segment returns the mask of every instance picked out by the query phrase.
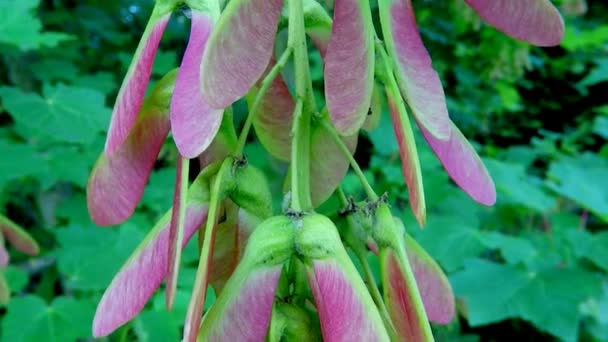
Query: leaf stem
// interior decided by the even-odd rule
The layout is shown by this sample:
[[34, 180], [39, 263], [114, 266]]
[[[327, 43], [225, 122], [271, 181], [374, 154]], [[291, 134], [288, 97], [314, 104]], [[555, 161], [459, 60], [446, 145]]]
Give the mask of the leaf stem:
[[243, 128], [240, 134], [236, 151], [236, 157], [242, 157], [248, 134], [254, 120], [267, 92], [275, 79], [285, 66], [293, 51], [292, 47], [288, 46], [283, 52], [282, 54], [275, 64], [264, 78], [261, 83], [252, 106], [250, 110]]

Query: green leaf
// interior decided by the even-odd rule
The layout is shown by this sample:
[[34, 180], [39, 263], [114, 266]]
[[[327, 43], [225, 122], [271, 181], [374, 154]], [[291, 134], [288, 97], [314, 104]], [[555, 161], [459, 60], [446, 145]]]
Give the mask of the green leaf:
[[496, 232], [489, 232], [482, 235], [482, 241], [488, 248], [499, 249], [503, 258], [504, 258], [506, 262], [510, 264], [525, 263], [534, 258], [538, 254], [531, 242], [525, 239], [516, 237], [509, 236]]
[[416, 238], [426, 251], [436, 259], [448, 272], [456, 270], [463, 266], [466, 259], [477, 256], [484, 250], [484, 246], [481, 234], [475, 226], [471, 226], [470, 223], [463, 222], [462, 218], [458, 217], [450, 217], [430, 216], [427, 225], [423, 231], [416, 234]]
[[608, 139], [608, 115], [604, 116], [599, 116], [595, 119], [593, 127], [593, 133], [594, 133], [600, 136], [605, 139]]
[[56, 251], [58, 267], [59, 271], [64, 275], [65, 286], [72, 289], [85, 290], [102, 290], [106, 288], [114, 275], [143, 238], [143, 232], [139, 231], [133, 224], [126, 224], [117, 229], [102, 229], [95, 227], [83, 228], [79, 226], [71, 226], [57, 230], [56, 237], [60, 246]]
[[134, 329], [139, 341], [142, 342], [153, 342], [176, 341], [180, 341], [180, 334], [178, 322], [172, 317], [171, 312], [164, 310], [157, 311], [153, 310], [146, 310], [139, 315], [134, 322]]
[[389, 155], [396, 154], [399, 152], [398, 147], [389, 113], [387, 112], [381, 114], [378, 125], [375, 129], [368, 133], [369, 137], [373, 144], [375, 149], [379, 154], [388, 156]]
[[94, 225], [88, 213], [87, 209], [86, 196], [80, 193], [76, 193], [62, 201], [58, 203], [55, 214], [58, 219], [66, 220], [69, 224], [79, 226], [90, 226]]
[[604, 191], [600, 191], [600, 189], [608, 189], [608, 161], [592, 154], [583, 154], [576, 157], [565, 157], [551, 164], [549, 170], [548, 175], [550, 179], [548, 183], [551, 189], [555, 191], [559, 194], [573, 201], [592, 212], [606, 222], [608, 222], [608, 192]]
[[110, 118], [110, 110], [105, 105], [104, 95], [96, 90], [62, 85], [55, 87], [44, 85], [42, 97], [37, 94], [24, 92], [17, 88], [11, 87], [0, 87], [0, 97], [3, 101], [3, 105], [16, 122], [19, 133], [26, 139], [34, 138], [45, 141], [55, 141], [88, 144], [92, 143], [98, 134], [106, 129]]
[[93, 89], [98, 91], [102, 93], [106, 96], [116, 90], [117, 86], [116, 81], [113, 74], [108, 72], [98, 72], [94, 74], [81, 75], [74, 79], [72, 85], [77, 87]]
[[529, 272], [520, 268], [474, 258], [465, 262], [465, 269], [455, 274], [450, 278], [456, 294], [465, 300], [467, 319], [472, 326], [478, 326], [496, 322], [510, 318], [519, 318], [529, 321], [539, 329], [568, 341], [575, 341], [578, 335], [580, 317], [579, 305], [588, 299], [599, 295], [601, 288], [601, 280], [594, 274], [581, 269], [567, 268], [552, 268], [537, 273]]
[[4, 276], [5, 276], [10, 289], [12, 293], [16, 293], [22, 291], [29, 282], [29, 277], [27, 273], [23, 270], [17, 267], [9, 265], [4, 271]]
[[172, 197], [166, 194], [174, 188], [176, 170], [174, 166], [153, 171], [151, 174], [149, 182], [146, 186], [142, 199], [141, 204], [154, 211], [158, 214], [164, 213], [172, 204]]
[[577, 25], [566, 25], [565, 35], [561, 45], [565, 48], [569, 50], [600, 48], [608, 39], [608, 25], [596, 25], [589, 27], [581, 27]]
[[72, 38], [72, 36], [66, 34], [53, 32], [42, 32], [42, 25], [39, 19], [35, 17], [35, 10], [38, 8], [40, 0], [20, 0], [18, 1], [0, 1], [0, 44], [7, 44], [16, 46], [21, 50], [29, 50], [38, 48], [44, 46], [49, 47], [53, 47], [62, 42]]
[[43, 174], [48, 170], [42, 158], [32, 146], [2, 139], [0, 139], [0, 151], [2, 151], [2, 156], [0, 159], [0, 171], [0, 190], [8, 182], [25, 177], [34, 175], [39, 173]]
[[604, 231], [593, 235], [583, 231], [576, 230], [570, 233], [579, 233], [569, 235], [571, 242], [574, 246], [578, 247], [576, 250], [580, 256], [584, 257], [593, 262], [598, 267], [608, 272], [608, 231]]
[[57, 146], [49, 150], [45, 155], [50, 171], [42, 181], [47, 189], [59, 181], [75, 184], [84, 190], [89, 176], [89, 171], [92, 167], [96, 158], [89, 152], [101, 150], [92, 148], [84, 149], [72, 146]]
[[39, 80], [45, 82], [58, 81], [56, 80], [67, 81], [71, 81], [75, 79], [78, 72], [78, 67], [74, 62], [67, 59], [51, 58], [47, 57], [31, 65], [31, 73]]
[[603, 58], [595, 61], [597, 65], [586, 77], [577, 84], [580, 87], [587, 87], [595, 85], [601, 82], [608, 81], [608, 58]]
[[94, 306], [91, 302], [84, 300], [78, 300], [68, 297], [58, 297], [48, 306], [43, 299], [30, 295], [22, 297], [12, 299], [7, 309], [7, 313], [2, 322], [2, 341], [21, 342], [35, 342], [42, 341], [55, 342], [74, 341], [78, 339], [90, 337]]
[[491, 159], [485, 159], [484, 162], [493, 178], [495, 182], [497, 190], [499, 194], [498, 199], [499, 203], [519, 205], [539, 212], [546, 212], [555, 206], [555, 199], [548, 195], [542, 188], [542, 183], [538, 180], [528, 175], [524, 167], [521, 163], [509, 163]]

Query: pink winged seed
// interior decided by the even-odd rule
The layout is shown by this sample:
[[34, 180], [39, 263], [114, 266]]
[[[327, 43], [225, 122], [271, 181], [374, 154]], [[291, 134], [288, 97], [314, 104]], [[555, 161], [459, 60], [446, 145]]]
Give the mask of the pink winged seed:
[[210, 38], [209, 43], [203, 57], [201, 74], [205, 76], [201, 79], [203, 97], [212, 108], [223, 109], [230, 105], [245, 94], [263, 73], [271, 59], [278, 22], [284, 0], [236, 0], [229, 2], [215, 29]]
[[525, 41], [538, 46], [552, 46], [559, 45], [564, 35], [564, 23], [560, 14], [553, 4], [548, 0], [465, 0], [467, 4], [481, 16], [485, 21], [499, 30], [517, 39]]
[[406, 282], [397, 258], [395, 252], [389, 252], [385, 260], [388, 279], [384, 279], [383, 283], [386, 288], [384, 293], [387, 293], [387, 306], [392, 320], [398, 335], [403, 341], [414, 342], [426, 342], [425, 336], [421, 322], [421, 319], [426, 319], [417, 312], [409, 296], [409, 286]]
[[7, 241], [14, 247], [18, 250], [29, 255], [34, 256], [39, 253], [39, 245], [28, 233], [15, 223], [2, 215], [0, 215], [0, 234], [3, 234]]
[[[311, 168], [310, 173], [311, 185], [310, 183], [312, 201], [315, 206], [321, 204], [327, 200], [335, 190], [349, 170], [349, 162], [331, 136], [324, 128], [320, 126], [313, 127], [311, 134]], [[351, 154], [355, 152], [358, 141], [358, 135], [356, 134], [346, 137], [341, 137]]]
[[5, 247], [3, 239], [0, 236], [0, 269], [1, 269], [7, 266], [9, 262], [9, 255]]
[[327, 52], [327, 48], [329, 40], [329, 35], [324, 35], [323, 33], [315, 32], [307, 32], [308, 36], [310, 37], [311, 41], [313, 44], [317, 49], [318, 50], [321, 57], [323, 60], [325, 57]]
[[127, 138], [136, 122], [137, 116], [142, 106], [147, 88], [155, 56], [162, 36], [171, 14], [166, 14], [156, 21], [151, 30], [146, 32], [139, 45], [144, 44], [136, 55], [122, 84], [114, 107], [106, 142], [105, 151], [106, 155], [113, 154], [123, 143]]
[[368, 313], [363, 304], [359, 299], [353, 287], [345, 275], [339, 264], [334, 261], [318, 260], [313, 262], [313, 271], [309, 275], [309, 283], [314, 296], [315, 302], [318, 311], [324, 341], [328, 342], [345, 341], [379, 341], [383, 340], [382, 334], [368, 317]]
[[421, 125], [418, 125], [423, 135], [447, 172], [454, 182], [465, 192], [476, 201], [482, 204], [489, 206], [493, 205], [496, 201], [496, 191], [494, 183], [485, 166], [474, 149], [457, 127], [451, 122], [451, 133], [449, 141], [442, 141], [437, 139]]
[[429, 320], [441, 324], [447, 324], [453, 319], [455, 312], [455, 301], [453, 291], [447, 278], [439, 266], [425, 250], [413, 239], [406, 235], [405, 239], [407, 256], [410, 264]]
[[221, 223], [216, 232], [212, 263], [213, 267], [211, 269], [209, 277], [209, 281], [218, 295], [236, 268], [244, 253], [245, 247], [251, 233], [260, 220], [242, 209], [239, 209], [236, 223], [232, 225], [222, 227]]
[[422, 184], [422, 177], [419, 165], [419, 161], [415, 160], [416, 150], [415, 142], [411, 139], [406, 138], [407, 132], [404, 132], [404, 127], [395, 104], [389, 94], [389, 107], [395, 134], [399, 149], [403, 175], [408, 188], [408, 193], [410, 206], [420, 226], [424, 226], [426, 219], [426, 208], [424, 190]]
[[203, 322], [203, 329], [211, 329], [208, 341], [214, 342], [253, 341], [262, 341], [265, 339], [270, 322], [273, 303], [278, 280], [282, 270], [282, 266], [278, 265], [270, 268], [259, 269], [250, 274], [244, 281], [240, 290], [236, 296], [228, 305], [220, 321], [210, 327], [204, 325], [209, 322]]
[[324, 70], [325, 78], [325, 94], [330, 115], [332, 121], [340, 133], [347, 136], [356, 133], [362, 126], [370, 106], [373, 88], [374, 60], [374, 53], [373, 32], [370, 28], [371, 22], [371, 15], [366, 1], [356, 0], [337, 0], [335, 4], [332, 31], [325, 56], [325, 66]]
[[120, 145], [117, 150], [110, 155], [102, 154], [96, 164], [90, 176], [87, 186], [87, 201], [89, 212], [93, 221], [98, 225], [107, 226], [118, 224], [129, 218], [143, 194], [144, 188], [162, 145], [168, 133], [170, 124], [167, 115], [161, 111], [146, 114], [139, 119], [124, 144]]
[[222, 118], [222, 111], [213, 109], [206, 103], [201, 94], [200, 87], [201, 71], [200, 65], [207, 41], [213, 27], [212, 20], [209, 15], [193, 10], [192, 15], [192, 23], [190, 37], [177, 78], [174, 92], [171, 102], [171, 128], [175, 142], [181, 154], [188, 158], [194, 158], [200, 154], [210, 145], [220, 126]]
[[412, 110], [414, 116], [436, 137], [441, 140], [448, 140], [450, 131], [450, 122], [443, 88], [437, 72], [433, 68], [431, 58], [422, 41], [418, 30], [412, 6], [410, 0], [386, 0], [378, 2], [381, 4], [387, 1], [391, 3], [389, 10], [390, 18], [386, 18], [390, 21], [389, 29], [394, 42], [389, 42], [388, 46], [394, 45], [394, 50], [397, 66], [397, 77], [400, 89]]
[[[93, 333], [95, 337], [106, 336], [138, 314], [166, 276], [168, 272], [168, 257], [170, 214], [166, 214], [132, 255], [114, 278], [104, 294], [97, 308], [93, 324]], [[198, 203], [190, 203], [187, 207], [182, 247], [186, 245], [189, 240], [206, 218], [207, 214], [207, 205]]]
[[[289, 161], [291, 157], [291, 134], [292, 118], [295, 105], [292, 97], [286, 84], [281, 75], [278, 75], [271, 84], [254, 119], [253, 123], [258, 137], [263, 146], [274, 156], [285, 161]], [[267, 69], [266, 73], [276, 64], [272, 59]]]
[[173, 203], [169, 228], [168, 269], [165, 291], [166, 306], [168, 310], [172, 309], [174, 301], [181, 258], [181, 246], [180, 235], [183, 235], [185, 220], [185, 210], [187, 191], [187, 177], [184, 173], [188, 173], [189, 159], [179, 157], [176, 166], [176, 174], [174, 190]]

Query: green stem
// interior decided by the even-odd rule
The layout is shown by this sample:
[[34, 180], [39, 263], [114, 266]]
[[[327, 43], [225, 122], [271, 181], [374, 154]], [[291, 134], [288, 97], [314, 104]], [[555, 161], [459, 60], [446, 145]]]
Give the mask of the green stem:
[[310, 178], [309, 165], [310, 145], [309, 136], [310, 122], [306, 125], [306, 118], [303, 114], [303, 103], [301, 99], [297, 100], [293, 115], [294, 120], [291, 156], [291, 174], [292, 196], [292, 202], [291, 207], [296, 211], [303, 211], [312, 209], [312, 201], [310, 195], [310, 187], [309, 176]]
[[325, 117], [321, 121], [321, 125], [332, 138], [336, 144], [337, 144], [341, 151], [348, 160], [352, 169], [358, 177], [362, 186], [363, 186], [366, 193], [370, 200], [375, 201], [379, 200], [377, 195], [367, 180], [363, 172], [356, 161], [348, 148], [344, 142], [335, 130], [331, 125]]
[[265, 96], [273, 82], [285, 66], [294, 49], [292, 47], [288, 46], [284, 51], [276, 63], [264, 78], [261, 83], [252, 106], [250, 110], [243, 128], [240, 134], [236, 151], [236, 156], [241, 157], [246, 143], [247, 137], [253, 122], [253, 120], [257, 114], [259, 108], [262, 104]]
[[121, 342], [127, 342], [128, 340], [128, 334], [131, 328], [131, 322], [128, 322], [127, 324], [120, 328], [118, 335], [118, 341]]
[[289, 9], [288, 46], [293, 48], [294, 56], [296, 105], [293, 117], [293, 132], [291, 157], [291, 169], [292, 209], [299, 211], [309, 211], [313, 209], [310, 191], [310, 136], [311, 112], [316, 110], [316, 106], [312, 92], [312, 82], [310, 78], [307, 47], [304, 27], [303, 6], [302, 0], [289, 0]]
[[386, 307], [381, 294], [378, 288], [373, 275], [371, 268], [364, 252], [362, 251], [353, 250], [356, 256], [359, 260], [362, 266], [366, 281], [368, 289], [375, 303], [379, 310], [385, 325], [391, 336], [395, 340], [396, 333], [389, 313]]
[[223, 195], [221, 192], [221, 188], [224, 176], [232, 166], [233, 158], [228, 158], [222, 164], [214, 180], [212, 185], [203, 242], [199, 258], [199, 262], [192, 294], [188, 308], [187, 315], [187, 320], [184, 327], [184, 336], [190, 338], [199, 325], [205, 300], [209, 274], [209, 265], [211, 261], [215, 231], [220, 200]]
[[295, 71], [295, 92], [297, 98], [305, 99], [305, 106], [306, 111], [316, 111], [316, 105], [313, 93], [312, 82], [310, 75], [308, 55], [305, 32], [303, 4], [303, 0], [290, 0], [289, 5], [288, 47], [292, 47], [294, 51]]

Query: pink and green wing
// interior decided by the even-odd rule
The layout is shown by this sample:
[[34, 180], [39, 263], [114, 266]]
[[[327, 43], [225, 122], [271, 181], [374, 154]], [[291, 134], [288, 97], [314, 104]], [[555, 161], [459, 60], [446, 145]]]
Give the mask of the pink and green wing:
[[315, 214], [311, 214], [304, 217], [296, 233], [296, 247], [301, 256], [305, 259], [308, 281], [319, 317], [323, 340], [328, 342], [343, 341], [389, 341], [388, 334], [378, 311], [363, 281], [345, 249], [335, 226], [327, 217]]
[[399, 149], [403, 175], [408, 188], [408, 194], [411, 208], [420, 226], [424, 226], [426, 221], [426, 204], [420, 163], [411, 125], [404, 106], [402, 102], [396, 102], [393, 96], [399, 96], [399, 94], [391, 94], [390, 90], [387, 92], [390, 112], [394, 130]]
[[179, 156], [177, 162], [172, 211], [170, 220], [168, 244], [168, 270], [165, 291], [166, 306], [168, 310], [172, 309], [175, 297], [179, 272], [179, 268], [181, 261], [182, 244], [185, 227], [189, 166], [190, 160]]
[[402, 94], [411, 108], [414, 116], [422, 125], [438, 139], [448, 140], [450, 132], [450, 123], [444, 91], [437, 72], [433, 68], [431, 58], [423, 43], [418, 30], [411, 2], [410, 0], [378, 0], [380, 15], [385, 42], [390, 56], [394, 62], [396, 79]]
[[220, 127], [212, 142], [209, 146], [199, 157], [199, 162], [201, 169], [203, 169], [213, 163], [222, 161], [228, 156], [234, 153], [238, 144], [236, 133], [231, 113], [228, 111], [223, 115]]
[[171, 14], [172, 8], [164, 4], [158, 3], [155, 7], [140, 41], [130, 66], [119, 91], [113, 111], [106, 142], [105, 149], [105, 154], [110, 155], [117, 151], [124, 143], [128, 138], [133, 127], [136, 123], [138, 115], [142, 107], [157, 49]]
[[[267, 151], [275, 157], [284, 161], [289, 161], [291, 157], [291, 132], [295, 105], [292, 97], [283, 78], [280, 75], [274, 79], [262, 101], [261, 105], [253, 120], [253, 124], [258, 138]], [[271, 61], [266, 72], [268, 72], [274, 66], [275, 62]], [[258, 92], [253, 92], [251, 98]]]
[[405, 248], [425, 309], [428, 319], [436, 323], [443, 324], [447, 324], [454, 318], [455, 312], [455, 301], [453, 291], [448, 279], [440, 267], [432, 257], [409, 235], [405, 235]]
[[423, 306], [415, 305], [414, 292], [417, 291], [416, 284], [408, 281], [397, 255], [393, 249], [389, 249], [380, 251], [381, 270], [383, 281], [385, 300], [392, 321], [397, 334], [403, 341], [420, 342], [426, 342], [431, 334], [428, 325], [426, 314]]
[[[310, 164], [311, 194], [313, 205], [318, 206], [327, 200], [335, 190], [348, 171], [349, 167], [349, 162], [339, 147], [335, 142], [333, 137], [323, 128], [321, 124], [317, 125], [313, 124], [311, 132], [311, 149]], [[341, 137], [351, 154], [355, 152], [358, 140], [358, 134], [346, 137]]]
[[200, 80], [206, 76], [201, 73], [200, 63], [213, 27], [213, 20], [210, 14], [192, 9], [191, 30], [189, 41], [179, 70], [171, 103], [171, 130], [180, 154], [188, 158], [195, 158], [208, 148], [219, 129], [222, 119], [222, 110], [212, 109], [203, 98], [201, 93]]
[[199, 335], [199, 340], [213, 342], [218, 341], [263, 341], [266, 336], [270, 322], [275, 293], [282, 267], [280, 264], [275, 266], [260, 268], [246, 274], [237, 270], [226, 286], [224, 290], [203, 321]]
[[437, 139], [421, 125], [418, 125], [423, 135], [447, 172], [454, 182], [466, 193], [477, 202], [489, 206], [493, 205], [496, 200], [496, 191], [494, 183], [486, 168], [473, 147], [455, 125], [451, 123], [451, 133], [449, 141], [442, 141]]
[[277, 284], [283, 268], [283, 263], [289, 259], [293, 252], [293, 227], [291, 221], [285, 217], [280, 216], [268, 219], [260, 224], [251, 235], [242, 259], [229, 279], [221, 293], [204, 318], [198, 336], [198, 341], [263, 341], [268, 332]]
[[9, 303], [10, 299], [10, 289], [7, 282], [5, 277], [4, 272], [1, 268], [0, 270], [0, 305], [6, 305]]
[[559, 12], [551, 2], [550, 0], [465, 0], [465, 2], [485, 20], [489, 24], [501, 31], [514, 38], [525, 41], [538, 46], [552, 46], [559, 45], [564, 35], [564, 22]]
[[[348, 277], [341, 264], [332, 260], [315, 260], [308, 278], [319, 316], [323, 338], [326, 342], [347, 341], [389, 341], [387, 333], [374, 305], [361, 280], [356, 280], [354, 276]], [[353, 285], [354, 281], [361, 282], [361, 284]]]
[[370, 7], [368, 0], [336, 0], [334, 10], [333, 26], [324, 61], [325, 96], [331, 119], [340, 134], [349, 136], [358, 132], [366, 118], [370, 105], [374, 81], [375, 50], [374, 45], [374, 30]]
[[[39, 253], [39, 248], [38, 244], [26, 231], [11, 220], [4, 216], [0, 214], [0, 232], [8, 242], [18, 250], [29, 255], [34, 256]], [[2, 240], [0, 238], [0, 243]]]
[[229, 2], [221, 15], [216, 27], [211, 35], [203, 56], [201, 67], [201, 86], [203, 98], [212, 108], [222, 109], [227, 107], [247, 93], [264, 72], [272, 56], [275, 36], [282, 7], [284, 0], [234, 0]]
[[382, 88], [379, 84], [375, 84], [374, 89], [372, 94], [372, 98], [369, 112], [362, 128], [367, 131], [370, 132], [376, 128], [379, 124], [381, 118], [383, 106], [383, 99]]
[[5, 246], [4, 239], [4, 238], [1, 232], [0, 233], [0, 270], [8, 265], [10, 258]]
[[248, 240], [254, 228], [260, 223], [260, 219], [242, 209], [238, 209], [236, 222], [226, 222], [219, 225], [216, 234], [213, 254], [211, 271], [209, 277], [209, 282], [213, 287], [217, 294], [221, 293], [226, 283], [235, 270], [243, 255]]
[[[155, 226], [145, 239], [134, 252], [109, 285], [98, 305], [93, 323], [93, 333], [95, 337], [106, 336], [122, 325], [130, 320], [139, 313], [167, 275], [169, 266], [168, 254], [169, 244], [169, 229], [171, 214], [169, 211]], [[207, 214], [207, 204], [196, 201], [190, 201], [187, 205], [182, 246], [183, 248], [206, 218]]]
[[131, 216], [143, 194], [144, 189], [163, 143], [169, 131], [170, 125], [168, 114], [168, 102], [164, 104], [167, 93], [171, 91], [175, 73], [171, 73], [161, 80], [144, 106], [142, 112], [135, 125], [124, 142], [118, 146], [112, 154], [102, 153], [92, 171], [87, 184], [87, 203], [89, 212], [93, 221], [97, 224], [103, 226], [115, 225], [123, 222]]

